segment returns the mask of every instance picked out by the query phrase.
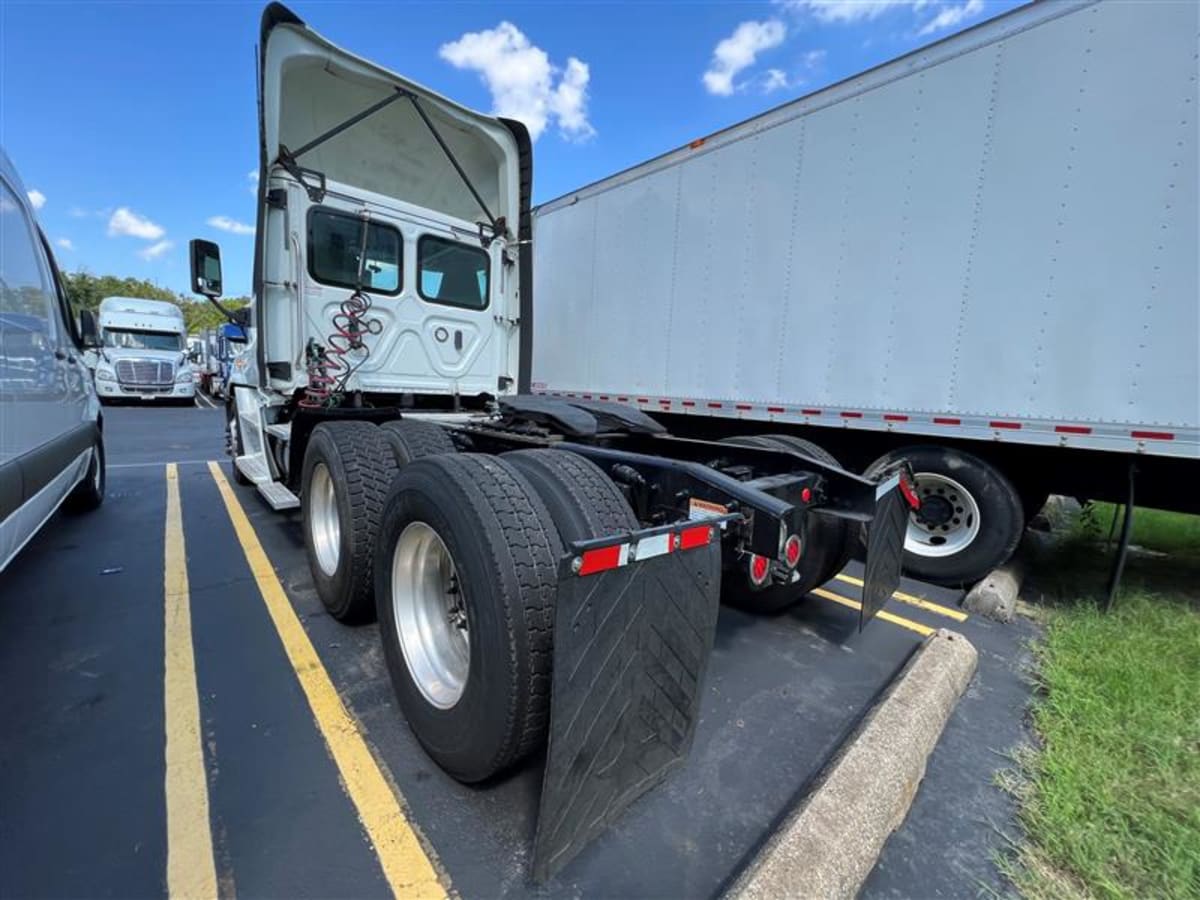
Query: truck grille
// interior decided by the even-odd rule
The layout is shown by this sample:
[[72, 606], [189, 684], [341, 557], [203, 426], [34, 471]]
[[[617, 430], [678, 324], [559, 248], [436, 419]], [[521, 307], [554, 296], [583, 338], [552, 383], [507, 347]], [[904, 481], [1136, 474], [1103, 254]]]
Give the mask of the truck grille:
[[124, 359], [116, 362], [115, 366], [116, 376], [121, 386], [145, 391], [168, 390], [173, 387], [175, 371], [174, 363], [161, 361]]

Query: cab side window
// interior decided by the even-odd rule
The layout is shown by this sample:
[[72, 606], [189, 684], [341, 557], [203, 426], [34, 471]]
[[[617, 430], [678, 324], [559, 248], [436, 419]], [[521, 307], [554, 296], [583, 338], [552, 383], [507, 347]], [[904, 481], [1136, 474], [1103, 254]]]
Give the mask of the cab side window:
[[363, 220], [357, 216], [328, 209], [316, 208], [310, 211], [308, 219], [308, 264], [310, 276], [320, 283], [354, 289], [358, 284], [361, 257], [362, 287], [370, 292], [391, 295], [399, 294], [401, 285], [402, 243], [400, 232], [392, 227], [373, 222], [367, 223], [364, 248]]
[[487, 307], [489, 298], [490, 258], [484, 250], [462, 243], [427, 235], [420, 238], [418, 245], [418, 289], [422, 298], [433, 302], [479, 310]]

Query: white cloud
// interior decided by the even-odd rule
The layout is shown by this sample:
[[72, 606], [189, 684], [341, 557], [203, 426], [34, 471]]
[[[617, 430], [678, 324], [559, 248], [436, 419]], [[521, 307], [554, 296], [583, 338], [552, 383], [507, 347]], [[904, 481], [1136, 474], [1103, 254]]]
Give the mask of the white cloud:
[[56, 240], [57, 246], [65, 250], [73, 251], [74, 247], [72, 241], [68, 238], [63, 237]]
[[496, 28], [465, 33], [457, 40], [442, 45], [439, 50], [440, 57], [457, 68], [478, 72], [491, 94], [494, 114], [520, 120], [528, 127], [531, 139], [536, 141], [552, 120], [557, 124], [560, 134], [568, 140], [584, 140], [596, 134], [587, 117], [589, 66], [574, 57], [569, 57], [564, 71], [552, 65], [546, 52], [535, 45], [511, 22], [502, 21]]
[[68, 215], [73, 218], [85, 218], [89, 216], [89, 211], [77, 206], [72, 206], [68, 211]]
[[943, 7], [933, 19], [928, 22], [920, 29], [919, 34], [923, 36], [945, 29], [955, 27], [966, 19], [979, 15], [984, 9], [983, 0], [967, 0], [967, 2], [957, 5]]
[[823, 49], [814, 49], [802, 54], [791, 75], [786, 70], [779, 68], [768, 68], [758, 81], [758, 87], [765, 95], [781, 89], [802, 87], [808, 83], [813, 74], [823, 67], [827, 52]]
[[251, 194], [257, 195], [259, 180], [259, 171], [255, 169], [247, 173], [247, 178], [249, 182], [248, 189]]
[[922, 36], [953, 27], [983, 12], [985, 5], [983, 0], [964, 0], [958, 4], [944, 0], [776, 0], [777, 5], [794, 11], [808, 14], [819, 23], [849, 25], [872, 21], [893, 10], [904, 9], [910, 11], [914, 16], [922, 17], [930, 11], [937, 10], [936, 15], [924, 23], [917, 33]]
[[776, 90], [784, 88], [788, 86], [789, 80], [785, 71], [777, 68], [769, 68], [763, 77], [762, 86], [763, 93], [770, 93]]
[[39, 210], [45, 205], [46, 199], [45, 195], [37, 189], [32, 189], [27, 192], [28, 199], [34, 210]]
[[928, 0], [782, 0], [780, 5], [793, 10], [810, 12], [821, 23], [838, 23], [845, 24], [873, 20], [890, 10], [901, 7], [907, 7], [918, 11], [928, 4]]
[[146, 218], [135, 213], [126, 207], [120, 207], [113, 212], [108, 224], [108, 235], [112, 237], [125, 235], [151, 241], [161, 239], [165, 233], [165, 229]]
[[161, 240], [139, 251], [138, 254], [143, 260], [153, 260], [163, 255], [174, 246], [172, 241], [168, 240]]
[[254, 226], [243, 223], [224, 215], [212, 216], [207, 220], [207, 224], [212, 227], [234, 234], [241, 235], [250, 235], [254, 233]]
[[730, 36], [722, 40], [716, 45], [709, 68], [702, 76], [705, 87], [710, 93], [720, 96], [728, 96], [734, 93], [735, 87], [733, 80], [739, 73], [753, 64], [761, 52], [779, 46], [786, 38], [786, 26], [776, 18], [765, 21], [747, 21], [740, 23]]

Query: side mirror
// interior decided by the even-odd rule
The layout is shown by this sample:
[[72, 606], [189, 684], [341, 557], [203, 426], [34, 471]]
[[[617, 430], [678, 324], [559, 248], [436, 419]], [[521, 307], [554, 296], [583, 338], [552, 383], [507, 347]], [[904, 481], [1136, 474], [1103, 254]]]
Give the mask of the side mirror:
[[93, 311], [85, 308], [78, 311], [78, 322], [80, 338], [84, 348], [96, 348], [100, 347], [100, 342], [96, 320]]
[[191, 278], [193, 291], [211, 299], [220, 297], [222, 293], [222, 282], [220, 252], [219, 246], [214, 242], [201, 239], [194, 239], [190, 241]]

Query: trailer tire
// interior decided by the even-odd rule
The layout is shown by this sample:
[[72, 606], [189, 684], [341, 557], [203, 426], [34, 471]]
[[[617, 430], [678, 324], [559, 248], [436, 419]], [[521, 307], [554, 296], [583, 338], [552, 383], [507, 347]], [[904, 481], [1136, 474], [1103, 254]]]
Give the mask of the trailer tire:
[[330, 615], [343, 623], [369, 622], [375, 613], [373, 568], [376, 536], [383, 504], [396, 472], [393, 455], [374, 424], [358, 421], [324, 422], [312, 430], [305, 452], [301, 480], [303, 529], [309, 565], [318, 595]]
[[413, 419], [400, 419], [383, 423], [379, 428], [382, 437], [392, 449], [397, 467], [402, 467], [416, 459], [422, 457], [456, 452], [457, 450], [446, 429], [430, 422]]
[[[847, 539], [844, 525], [840, 520], [814, 516], [809, 519], [809, 533], [805, 537], [798, 580], [783, 584], [773, 584], [756, 589], [750, 583], [744, 568], [736, 563], [724, 569], [722, 583], [722, 599], [730, 605], [758, 614], [777, 613], [801, 601], [810, 591], [826, 582], [840, 571], [853, 550], [853, 541]], [[815, 444], [804, 442], [805, 449], [790, 443], [786, 436], [765, 435], [761, 436], [733, 436], [725, 438], [720, 442], [764, 449], [794, 451], [820, 459], [822, 454], [832, 460], [830, 456]]]
[[621, 491], [593, 462], [573, 452], [551, 449], [529, 449], [505, 453], [501, 456], [523, 474], [544, 502], [564, 544], [630, 532], [640, 527], [636, 517]]
[[[547, 509], [520, 471], [499, 457], [478, 454], [454, 454], [419, 458], [401, 470], [385, 502], [378, 538], [375, 595], [386, 662], [399, 703], [416, 738], [440, 767], [461, 782], [479, 782], [507, 769], [544, 743], [549, 715], [557, 566], [563, 547]], [[465, 632], [465, 669], [460, 655], [446, 657], [442, 640], [457, 627]], [[420, 615], [438, 602], [447, 607], [447, 628], [436, 614]], [[440, 589], [428, 587], [430, 571], [445, 572]], [[462, 598], [452, 610], [446, 596]], [[429, 563], [432, 548], [436, 565]]]
[[947, 586], [959, 586], [979, 580], [1011, 557], [1021, 537], [1026, 522], [1021, 497], [1010, 481], [991, 464], [961, 450], [934, 446], [915, 446], [896, 449], [872, 463], [864, 474], [871, 478], [900, 461], [907, 461], [913, 468], [915, 487], [924, 504], [922, 510], [910, 514], [902, 565], [907, 573], [926, 581]]

